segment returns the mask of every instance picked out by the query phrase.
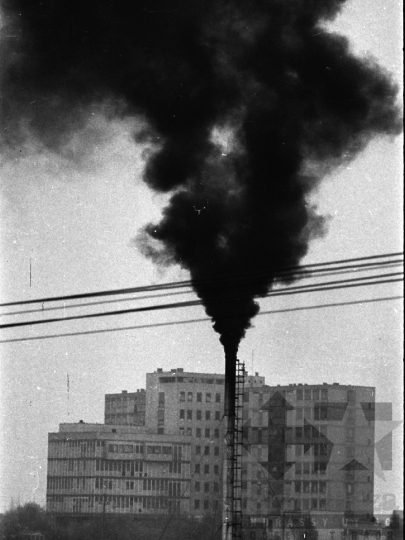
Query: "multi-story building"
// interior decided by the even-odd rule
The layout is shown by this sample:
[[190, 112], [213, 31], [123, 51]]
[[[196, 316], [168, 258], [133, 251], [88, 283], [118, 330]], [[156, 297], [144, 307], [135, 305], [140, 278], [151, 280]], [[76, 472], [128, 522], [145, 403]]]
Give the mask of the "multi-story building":
[[125, 390], [123, 390], [121, 394], [105, 394], [105, 401], [104, 420], [105, 424], [118, 425], [122, 425], [145, 426], [145, 414], [146, 394], [144, 389], [138, 389], [136, 392], [130, 393]]
[[[74, 424], [62, 425], [59, 433], [49, 434], [48, 508], [56, 512], [89, 512], [152, 513], [176, 511], [196, 515], [219, 511], [223, 495], [223, 466], [225, 423], [223, 419], [224, 395], [224, 375], [186, 372], [180, 367], [165, 372], [161, 369], [146, 375], [146, 389], [132, 393], [110, 394], [106, 396], [105, 425]], [[242, 489], [241, 493], [243, 514], [257, 520], [266, 518], [268, 527], [280, 517], [288, 514], [351, 513], [366, 515], [373, 513], [374, 426], [372, 414], [375, 402], [375, 388], [332, 384], [310, 385], [266, 386], [264, 376], [245, 376], [243, 414]], [[143, 453], [136, 451], [143, 446]]]
[[49, 434], [48, 443], [47, 510], [57, 514], [71, 513], [90, 514], [119, 513], [188, 513], [190, 509], [191, 453], [190, 439], [183, 436], [156, 435], [143, 428], [81, 423], [77, 424], [61, 424], [59, 432]]
[[348, 516], [355, 514], [366, 518], [373, 516], [374, 424], [372, 415], [375, 405], [375, 388], [325, 384], [319, 385], [295, 385], [271, 387], [250, 388], [245, 391], [243, 440], [244, 452], [242, 467], [242, 496], [244, 513], [256, 519], [266, 516], [268, 520], [280, 523], [279, 516], [306, 514], [326, 516], [336, 514]]

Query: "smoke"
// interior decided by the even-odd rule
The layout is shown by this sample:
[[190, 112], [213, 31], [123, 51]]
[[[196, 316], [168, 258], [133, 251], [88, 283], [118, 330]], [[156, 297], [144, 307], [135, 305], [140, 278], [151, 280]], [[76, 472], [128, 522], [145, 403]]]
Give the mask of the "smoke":
[[259, 308], [254, 298], [265, 295], [272, 285], [276, 271], [297, 264], [306, 253], [311, 239], [324, 233], [325, 221], [308, 202], [311, 191], [317, 187], [325, 172], [356, 156], [373, 137], [401, 132], [400, 112], [396, 104], [397, 88], [390, 76], [371, 61], [354, 57], [345, 38], [324, 30], [323, 23], [334, 18], [345, 4], [344, 0], [81, 0], [3, 0], [1, 138], [3, 148], [16, 146], [29, 137], [58, 152], [73, 134], [87, 124], [91, 109], [99, 107], [111, 117], [140, 117], [147, 125], [136, 137], [152, 147], [143, 177], [152, 190], [173, 194], [158, 224], [150, 224], [137, 236], [140, 249], [159, 264], [179, 264], [190, 271], [194, 286], [228, 354], [235, 355], [239, 344]]

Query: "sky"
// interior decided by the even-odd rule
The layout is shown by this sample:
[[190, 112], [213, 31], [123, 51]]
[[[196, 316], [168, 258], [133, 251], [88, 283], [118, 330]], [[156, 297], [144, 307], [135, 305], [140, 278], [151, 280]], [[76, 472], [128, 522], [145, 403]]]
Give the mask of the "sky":
[[[39, 150], [34, 146], [22, 148], [20, 152], [0, 158], [1, 204], [1, 302], [156, 284], [189, 278], [187, 272], [176, 267], [162, 270], [140, 254], [133, 241], [142, 225], [159, 218], [167, 197], [151, 193], [141, 180], [147, 150], [132, 138], [138, 119], [108, 121], [96, 113], [86, 127], [72, 139], [62, 156]], [[1, 424], [0, 461], [0, 512], [4, 512], [12, 502], [45, 502], [46, 480], [47, 433], [57, 431], [61, 422], [103, 422], [104, 393], [132, 391], [145, 386], [145, 373], [179, 366], [189, 371], [224, 372], [223, 349], [209, 322], [192, 324], [164, 326], [53, 339], [0, 343]], [[393, 420], [402, 420], [403, 389], [402, 300], [258, 316], [240, 346], [239, 357], [250, 371], [266, 376], [266, 384], [331, 383], [376, 386], [376, 400], [393, 402]], [[403, 224], [402, 219], [402, 138], [374, 140], [357, 159], [327, 177], [312, 197], [322, 214], [330, 216], [327, 236], [313, 241], [304, 264], [402, 251]], [[399, 0], [385, 3], [368, 0], [352, 0], [330, 27], [350, 37], [356, 54], [373, 56], [402, 82], [402, 14]], [[202, 306], [182, 309], [2, 330], [0, 340], [82, 331], [164, 323], [205, 317]], [[400, 295], [403, 287], [395, 283], [376, 287], [259, 300], [262, 311]], [[375, 494], [393, 493], [400, 507], [402, 498], [401, 426], [394, 429], [393, 471], [384, 471], [384, 478], [376, 477]], [[84, 153], [85, 140], [92, 137], [92, 150]], [[99, 310], [118, 308], [116, 303]], [[2, 314], [12, 309], [2, 308]]]

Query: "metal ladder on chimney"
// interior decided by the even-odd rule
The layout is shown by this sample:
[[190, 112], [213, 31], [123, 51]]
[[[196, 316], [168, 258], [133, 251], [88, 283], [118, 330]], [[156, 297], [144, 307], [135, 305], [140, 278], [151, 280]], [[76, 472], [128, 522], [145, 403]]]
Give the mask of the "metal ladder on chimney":
[[235, 368], [236, 369], [235, 386], [235, 431], [234, 438], [233, 475], [234, 480], [233, 489], [233, 519], [234, 525], [232, 531], [232, 538], [240, 539], [243, 537], [242, 522], [242, 442], [243, 420], [243, 405], [245, 377], [245, 364], [237, 360]]

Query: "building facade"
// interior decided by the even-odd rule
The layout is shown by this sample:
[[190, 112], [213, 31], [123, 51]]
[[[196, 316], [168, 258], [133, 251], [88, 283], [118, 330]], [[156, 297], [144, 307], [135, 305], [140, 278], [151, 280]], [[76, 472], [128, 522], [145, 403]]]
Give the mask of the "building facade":
[[190, 440], [185, 437], [150, 434], [145, 428], [116, 427], [99, 424], [80, 424], [61, 424], [59, 432], [49, 434], [48, 443], [47, 510], [55, 514], [96, 514], [115, 513], [119, 514], [164, 513], [190, 513], [191, 446]]
[[[47, 499], [48, 510], [58, 513], [180, 513], [198, 516], [221, 511], [224, 476], [224, 375], [186, 372], [180, 367], [169, 371], [157, 370], [146, 375], [146, 389], [132, 393], [108, 394], [105, 399], [105, 424], [61, 424], [59, 433], [49, 434], [48, 480]], [[372, 414], [375, 403], [375, 388], [334, 384], [271, 386], [257, 373], [253, 376], [245, 376], [242, 422], [241, 499], [243, 514], [253, 522], [266, 522], [266, 528], [276, 527], [280, 516], [311, 514], [373, 515], [374, 425]]]
[[320, 385], [295, 385], [271, 387], [251, 388], [245, 391], [243, 440], [242, 487], [243, 508], [246, 514], [252, 516], [274, 516], [298, 513], [315, 515], [339, 513], [344, 515], [373, 516], [374, 486], [374, 423], [369, 412], [375, 409], [375, 388], [324, 384]]
[[104, 420], [105, 424], [118, 425], [145, 426], [145, 415], [146, 393], [143, 388], [132, 393], [123, 390], [121, 394], [106, 394], [105, 397]]

